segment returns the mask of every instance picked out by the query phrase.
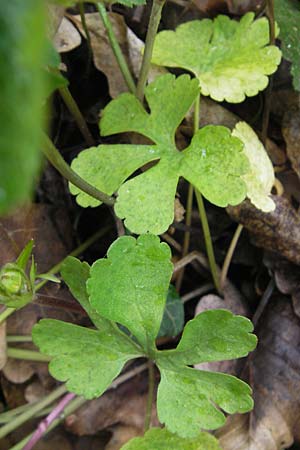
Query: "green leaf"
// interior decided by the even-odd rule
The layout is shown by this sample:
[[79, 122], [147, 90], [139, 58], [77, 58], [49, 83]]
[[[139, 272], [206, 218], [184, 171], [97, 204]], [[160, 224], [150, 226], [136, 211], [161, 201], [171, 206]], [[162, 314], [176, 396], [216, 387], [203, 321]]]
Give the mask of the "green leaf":
[[163, 31], [156, 36], [152, 60], [153, 63], [170, 67], [179, 67], [191, 71], [199, 80], [202, 94], [211, 96], [214, 100], [236, 103], [243, 101], [246, 96], [253, 96], [266, 87], [268, 83], [267, 76], [275, 72], [281, 58], [281, 51], [274, 46], [269, 46], [269, 31], [267, 18], [262, 18], [254, 21], [254, 13], [249, 12], [238, 22], [222, 15], [217, 16], [213, 21], [208, 19], [191, 21], [180, 25], [175, 31]]
[[[140, 5], [144, 5], [146, 2], [146, 0], [104, 0], [104, 3], [109, 4], [116, 4], [114, 3], [125, 5], [123, 6], [131, 7]], [[75, 4], [79, 2], [79, 0], [51, 0], [52, 3], [68, 7], [74, 6]], [[90, 0], [89, 3], [97, 3], [100, 1], [98, 0]]]
[[[233, 137], [227, 128], [208, 126], [197, 132], [188, 148], [182, 152], [178, 151], [175, 145], [175, 131], [199, 93], [198, 81], [186, 75], [177, 78], [170, 74], [158, 78], [146, 88], [145, 94], [151, 113], [146, 112], [133, 94], [125, 93], [114, 100], [105, 108], [101, 122], [101, 131], [104, 136], [129, 131], [140, 133], [153, 141], [154, 145], [108, 145], [85, 150], [72, 163], [72, 168], [85, 179], [102, 191], [110, 195], [119, 188], [115, 211], [120, 218], [125, 218], [125, 224], [128, 229], [137, 234], [151, 233], [160, 234], [165, 231], [173, 221], [174, 213], [174, 200], [179, 177], [183, 176], [202, 192], [208, 200], [220, 206], [234, 205], [242, 201], [246, 195], [246, 186], [241, 176], [249, 170], [249, 163], [243, 152], [243, 145], [237, 138]], [[100, 203], [71, 186], [71, 192], [78, 195], [78, 203], [84, 206], [95, 206]], [[141, 174], [123, 183], [133, 172], [146, 163], [160, 159], [157, 163]]]
[[161, 373], [161, 381], [158, 388], [157, 403], [158, 416], [160, 421], [165, 424], [170, 431], [177, 434], [182, 437], [186, 437], [190, 438], [197, 437], [200, 428], [207, 429], [216, 429], [224, 424], [225, 418], [222, 412], [216, 406], [231, 414], [238, 412], [243, 413], [252, 409], [253, 404], [250, 387], [245, 383], [232, 376], [219, 373], [208, 372], [185, 367], [181, 368], [158, 360], [157, 362]]
[[259, 140], [257, 136], [250, 126], [245, 122], [238, 122], [233, 130], [232, 135], [240, 139], [244, 144], [244, 152], [250, 163], [251, 170], [242, 177], [246, 183], [247, 189], [247, 196], [255, 206], [265, 212], [269, 212], [274, 210], [276, 206], [270, 195], [275, 179], [273, 167], [272, 163], [269, 158], [263, 145]]
[[62, 265], [61, 270], [61, 274], [63, 279], [68, 286], [72, 294], [77, 300], [83, 308], [87, 313], [97, 328], [102, 331], [110, 331], [113, 325], [107, 320], [99, 315], [90, 304], [86, 286], [87, 281], [90, 275], [90, 267], [88, 263], [79, 261], [77, 258], [69, 256], [65, 260]]
[[154, 348], [154, 343], [160, 327], [164, 309], [168, 287], [172, 272], [172, 265], [170, 261], [170, 249], [166, 244], [160, 243], [159, 238], [153, 235], [143, 235], [136, 239], [129, 236], [124, 236], [116, 240], [108, 250], [107, 259], [98, 260], [93, 265], [90, 272], [90, 278], [87, 282], [87, 288], [92, 306], [101, 316], [124, 325], [137, 339], [144, 349], [150, 350]]
[[172, 337], [178, 335], [182, 330], [184, 326], [184, 307], [181, 298], [173, 285], [170, 285], [169, 288], [164, 312], [162, 321], [159, 332], [157, 337]]
[[228, 360], [246, 356], [251, 351], [256, 347], [257, 340], [255, 335], [251, 334], [253, 330], [253, 324], [245, 317], [234, 315], [229, 311], [225, 310], [210, 310], [201, 313], [187, 323], [185, 326], [182, 337], [176, 349], [164, 351], [159, 353], [161, 358], [166, 358], [174, 363], [188, 365], [206, 362]]
[[32, 253], [34, 243], [33, 239], [29, 240], [29, 241], [21, 252], [16, 261], [17, 266], [22, 270], [25, 271], [28, 261]]
[[1, 36], [0, 57], [1, 62], [0, 77], [1, 94], [0, 113], [0, 214], [7, 212], [10, 208], [14, 207], [29, 199], [39, 166], [40, 158], [40, 144], [41, 128], [44, 122], [43, 118], [42, 105], [47, 89], [47, 83], [42, 68], [44, 61], [44, 55], [47, 50], [47, 45], [45, 35], [45, 25], [44, 2], [33, 0], [12, 0], [2, 2], [0, 18], [0, 32]]
[[293, 77], [293, 85], [296, 90], [300, 91], [300, 44], [299, 46], [300, 38], [300, 4], [298, 0], [275, 0], [275, 16], [280, 28], [280, 33], [279, 37], [282, 42], [282, 50], [284, 58], [293, 63], [292, 64], [291, 73]]
[[142, 437], [137, 437], [132, 439], [121, 448], [121, 450], [222, 450], [218, 443], [217, 439], [208, 433], [203, 432], [199, 433], [197, 437], [188, 439], [182, 438], [172, 433], [164, 427], [164, 429], [158, 428], [152, 428], [146, 432], [146, 434]]
[[106, 390], [113, 380], [120, 372], [127, 361], [133, 358], [141, 356], [139, 349], [132, 341], [123, 334], [117, 330], [108, 334], [105, 330], [102, 332], [55, 320], [48, 319], [44, 319], [34, 326], [32, 333], [33, 341], [40, 349], [43, 353], [48, 355], [53, 358], [49, 365], [49, 370], [52, 376], [61, 381], [65, 382], [68, 390], [89, 399], [100, 396]]

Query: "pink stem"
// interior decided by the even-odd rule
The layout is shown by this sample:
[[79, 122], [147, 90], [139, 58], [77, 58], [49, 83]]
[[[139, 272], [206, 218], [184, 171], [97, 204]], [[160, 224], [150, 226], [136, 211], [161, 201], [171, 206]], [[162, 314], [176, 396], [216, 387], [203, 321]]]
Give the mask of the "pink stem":
[[24, 447], [23, 450], [32, 450], [36, 443], [40, 440], [47, 430], [53, 421], [61, 414], [64, 409], [76, 395], [72, 393], [69, 393], [64, 396], [54, 408], [48, 416], [40, 422], [37, 428], [33, 434], [30, 439]]

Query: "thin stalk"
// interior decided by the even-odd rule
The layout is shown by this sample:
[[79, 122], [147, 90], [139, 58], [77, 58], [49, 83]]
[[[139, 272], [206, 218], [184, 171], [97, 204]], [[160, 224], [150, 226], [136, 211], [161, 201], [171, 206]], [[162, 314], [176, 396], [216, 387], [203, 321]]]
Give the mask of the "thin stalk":
[[78, 5], [79, 7], [79, 11], [81, 19], [83, 29], [86, 37], [88, 48], [88, 56], [87, 69], [86, 73], [88, 74], [90, 68], [92, 57], [93, 52], [91, 43], [91, 39], [88, 27], [86, 22], [84, 6], [84, 2], [80, 1]]
[[150, 428], [151, 422], [152, 409], [154, 394], [155, 383], [154, 372], [154, 365], [153, 361], [149, 360], [148, 363], [148, 376], [149, 374], [148, 383], [148, 392], [146, 410], [145, 420], [144, 427], [144, 432], [145, 432]]
[[87, 145], [91, 147], [95, 145], [95, 142], [89, 130], [85, 120], [80, 110], [69, 89], [66, 85], [62, 87], [58, 88], [58, 90], [65, 104], [72, 115], [73, 116], [78, 127], [87, 144]]
[[144, 94], [144, 89], [146, 84], [149, 71], [150, 67], [154, 44], [155, 39], [158, 29], [161, 18], [162, 10], [166, 0], [153, 0], [152, 8], [150, 17], [146, 39], [145, 46], [141, 68], [138, 81], [136, 94], [138, 98], [143, 102]]
[[22, 343], [27, 342], [25, 343], [32, 342], [32, 336], [30, 335], [7, 335], [6, 338], [7, 343]]
[[65, 161], [62, 157], [60, 153], [56, 148], [49, 138], [45, 134], [44, 140], [43, 151], [46, 157], [57, 170], [63, 176], [69, 181], [84, 192], [96, 199], [110, 206], [111, 206], [115, 203], [115, 199], [100, 191], [96, 188], [87, 182], [76, 173], [71, 168]]
[[238, 224], [232, 239], [229, 247], [222, 267], [220, 281], [221, 288], [223, 289], [227, 276], [230, 264], [239, 239], [242, 231], [243, 230], [243, 226], [242, 224]]
[[115, 56], [124, 79], [126, 83], [129, 90], [134, 94], [136, 93], [136, 88], [135, 83], [126, 61], [119, 44], [115, 34], [106, 9], [105, 5], [99, 2], [97, 5], [98, 10], [104, 26], [107, 32], [111, 47], [113, 51]]
[[76, 396], [74, 393], [69, 393], [64, 396], [50, 413], [47, 417], [40, 422], [37, 428], [28, 441], [24, 447], [24, 450], [32, 450], [37, 442], [41, 439], [44, 434], [49, 428], [53, 422], [57, 419], [67, 406]]
[[[81, 397], [76, 397], [72, 402], [67, 405], [62, 414], [58, 418], [53, 421], [49, 427], [45, 432], [46, 435], [49, 432], [62, 422], [67, 417], [82, 406], [84, 404], [88, 401], [87, 400]], [[28, 443], [33, 435], [33, 433], [30, 433], [29, 435], [24, 438], [19, 442], [17, 444], [10, 448], [10, 450], [23, 450], [25, 445]]]
[[[67, 256], [73, 256], [75, 257], [81, 254], [89, 247], [95, 242], [103, 236], [110, 228], [111, 227], [105, 227], [94, 234], [80, 245]], [[50, 269], [47, 273], [48, 274], [50, 275], [58, 273], [66, 258], [64, 258], [64, 259]], [[35, 291], [37, 291], [42, 287], [49, 281], [47, 280], [43, 280], [37, 284], [35, 288]]]
[[221, 289], [216, 262], [215, 259], [213, 247], [209, 226], [203, 200], [201, 193], [197, 190], [195, 190], [196, 198], [197, 200], [199, 213], [202, 225], [206, 249], [212, 276], [215, 286], [218, 292], [221, 293]]
[[15, 309], [16, 308], [12, 308], [8, 307], [0, 314], [0, 324], [6, 320], [10, 315], [14, 313]]
[[0, 439], [1, 439], [30, 419], [38, 412], [45, 408], [47, 406], [52, 403], [60, 397], [67, 392], [65, 385], [62, 385], [43, 398], [43, 399], [33, 405], [30, 409], [25, 411], [12, 420], [7, 424], [0, 428]]
[[51, 358], [36, 351], [12, 347], [8, 347], [6, 352], [8, 357], [15, 359], [27, 360], [31, 361], [44, 362], [48, 362], [52, 359]]
[[[60, 423], [69, 415], [78, 409], [78, 408], [88, 401], [81, 397], [76, 397], [64, 410], [62, 415], [52, 422], [52, 423], [49, 427], [45, 432], [45, 435], [54, 428]], [[147, 362], [125, 373], [117, 378], [111, 385], [109, 389], [114, 389], [118, 387], [118, 386], [132, 378], [147, 369]], [[24, 446], [30, 439], [33, 434], [33, 432], [27, 436], [21, 441], [11, 448], [10, 450], [23, 450]], [[31, 414], [30, 418], [34, 416]], [[61, 393], [64, 394], [65, 392]], [[12, 428], [15, 429], [16, 427]]]

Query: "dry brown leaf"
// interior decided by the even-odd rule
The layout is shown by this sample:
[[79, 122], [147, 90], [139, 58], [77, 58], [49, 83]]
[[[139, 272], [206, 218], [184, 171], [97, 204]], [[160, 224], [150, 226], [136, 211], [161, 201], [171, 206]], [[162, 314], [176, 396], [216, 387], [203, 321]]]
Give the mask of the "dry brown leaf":
[[283, 197], [271, 196], [276, 204], [276, 208], [273, 212], [265, 213], [252, 206], [248, 200], [235, 207], [228, 207], [227, 210], [230, 216], [236, 221], [244, 225], [251, 233], [256, 245], [280, 254], [289, 260], [300, 265], [300, 219], [299, 215], [288, 200]]
[[255, 11], [260, 10], [263, 5], [263, 0], [193, 0], [193, 2], [200, 11], [210, 14], [215, 14], [219, 12], [227, 11], [233, 14], [237, 14], [242, 15], [249, 11]]
[[47, 31], [50, 39], [52, 39], [56, 33], [63, 18], [65, 11], [65, 7], [58, 5], [47, 3], [47, 12], [48, 24]]
[[289, 298], [281, 295], [275, 295], [271, 299], [260, 321], [257, 332], [259, 344], [257, 350], [248, 358], [249, 370], [249, 380], [252, 387], [255, 405], [253, 411], [247, 415], [238, 415], [230, 418], [225, 426], [217, 432], [223, 450], [280, 450], [292, 445], [294, 432], [300, 422], [300, 399], [299, 395], [300, 387], [300, 319], [295, 315]]
[[286, 112], [283, 119], [282, 130], [284, 138], [286, 142], [286, 151], [291, 163], [294, 170], [300, 179], [300, 110], [293, 108]]
[[54, 46], [59, 53], [69, 52], [77, 47], [81, 44], [81, 35], [73, 24], [68, 19], [64, 17], [61, 22], [59, 27], [54, 37], [53, 42]]
[[105, 447], [105, 450], [120, 450], [124, 444], [134, 437], [141, 436], [143, 435], [143, 430], [140, 429], [133, 426], [123, 425], [119, 424], [111, 428], [112, 436], [112, 437], [109, 442]]
[[[93, 60], [97, 69], [105, 74], [107, 78], [109, 86], [109, 91], [112, 98], [114, 98], [122, 92], [127, 92], [128, 90], [127, 86], [124, 80], [109, 41], [106, 30], [98, 13], [85, 14], [87, 27], [89, 31], [91, 40], [91, 45], [93, 52]], [[115, 34], [125, 57], [129, 63], [127, 35], [127, 26], [122, 16], [115, 13], [109, 13], [109, 17]], [[80, 16], [68, 16], [76, 25], [81, 33], [84, 35], [84, 31], [81, 22]]]

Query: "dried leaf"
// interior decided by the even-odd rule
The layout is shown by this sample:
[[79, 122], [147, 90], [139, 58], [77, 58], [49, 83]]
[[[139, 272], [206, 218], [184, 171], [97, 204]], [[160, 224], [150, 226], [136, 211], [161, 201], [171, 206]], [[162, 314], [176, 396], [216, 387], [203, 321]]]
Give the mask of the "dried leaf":
[[293, 109], [287, 111], [284, 117], [282, 125], [282, 131], [284, 138], [286, 142], [286, 151], [291, 163], [294, 170], [300, 179], [300, 109], [291, 108]]
[[57, 51], [61, 53], [68, 52], [78, 47], [81, 43], [81, 37], [79, 33], [75, 27], [68, 19], [64, 17], [54, 37], [53, 43]]

